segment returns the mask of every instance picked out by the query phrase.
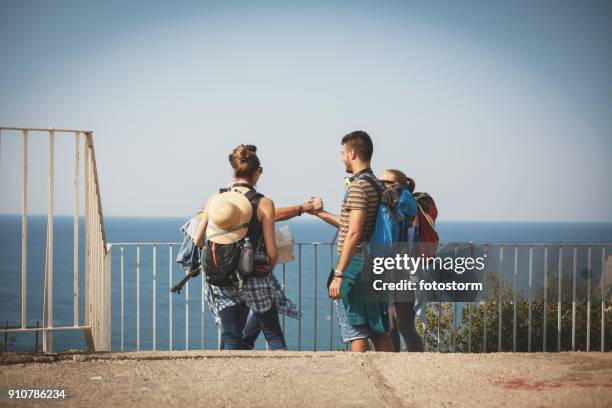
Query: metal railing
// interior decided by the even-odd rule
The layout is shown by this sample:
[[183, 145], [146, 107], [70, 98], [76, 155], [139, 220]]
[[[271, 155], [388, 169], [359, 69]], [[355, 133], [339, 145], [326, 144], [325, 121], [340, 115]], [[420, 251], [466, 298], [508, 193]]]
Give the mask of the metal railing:
[[[21, 325], [17, 327], [0, 329], [0, 333], [42, 332], [43, 338], [43, 352], [53, 352], [53, 332], [67, 330], [83, 330], [88, 350], [110, 350], [111, 338], [110, 324], [111, 320], [110, 283], [110, 254], [107, 249], [93, 137], [93, 132], [89, 130], [0, 127], [0, 137], [21, 135], [23, 140], [23, 155], [22, 160], [23, 178], [21, 238]], [[66, 134], [74, 136], [73, 232], [74, 236], [73, 275], [73, 326], [54, 326], [54, 212], [55, 188], [55, 134]], [[32, 133], [45, 134], [49, 137], [49, 165], [46, 248], [44, 280], [43, 323], [42, 327], [28, 326], [28, 317], [27, 302], [28, 297], [27, 284], [28, 227], [29, 139]], [[85, 201], [84, 211], [85, 223], [85, 322], [81, 322], [79, 316], [79, 237], [80, 199], [83, 194]], [[81, 143], [85, 154], [83, 175], [85, 191], [81, 192], [81, 173], [80, 169]]]
[[[608, 258], [610, 244], [552, 243], [471, 243], [488, 257], [488, 264], [483, 277], [484, 289], [481, 298], [473, 302], [457, 303], [431, 302], [427, 304], [428, 326], [421, 322], [418, 326], [428, 351], [461, 351], [465, 352], [593, 350], [593, 331], [598, 331], [599, 351], [609, 350], [611, 345], [606, 345], [606, 333], [612, 330], [607, 312], [610, 307], [612, 257]], [[199, 323], [190, 317], [190, 283], [184, 289], [184, 299], [168, 291], [182, 276], [183, 270], [174, 271], [174, 251], [181, 243], [165, 243], [112, 243], [111, 248], [119, 251], [120, 281], [114, 285], [119, 291], [119, 334], [112, 349], [126, 350], [126, 337], [133, 335], [125, 329], [134, 322], [136, 331], [131, 348], [138, 350], [145, 348], [160, 349], [159, 338], [162, 334], [157, 316], [164, 313], [166, 322], [163, 335], [168, 350], [176, 350], [177, 318], [184, 323], [184, 345], [181, 349], [197, 348], [201, 349], [220, 348], [220, 328], [214, 326], [212, 317], [205, 304], [204, 279], [200, 277], [189, 282], [199, 286]], [[287, 275], [292, 274], [289, 297], [295, 301], [303, 312], [303, 319], [309, 321], [307, 326], [300, 320], [293, 325], [291, 330], [286, 330], [284, 316], [280, 318], [287, 338], [294, 338], [292, 350], [334, 350], [340, 348], [333, 304], [327, 297], [323, 279], [328, 276], [319, 274], [319, 270], [333, 267], [335, 243], [296, 243], [294, 255], [297, 262], [279, 265], [276, 270], [278, 280], [287, 289]], [[147, 292], [151, 290], [151, 311], [147, 313], [152, 333], [144, 335], [150, 347], [143, 347], [141, 291], [143, 273]], [[126, 286], [128, 282], [133, 291], [126, 296], [135, 296], [135, 314], [127, 318], [125, 312]], [[190, 345], [190, 329], [200, 328], [199, 346]], [[158, 263], [160, 248], [167, 248], [168, 261], [162, 261], [162, 273]], [[130, 267], [127, 257], [128, 251], [135, 252], [133, 262], [135, 274], [126, 274]], [[306, 293], [308, 303], [304, 302], [304, 275], [305, 269], [312, 293]], [[167, 280], [167, 293], [165, 288], [161, 303], [158, 282]], [[599, 314], [598, 329], [593, 323], [593, 310]], [[328, 261], [320, 257], [322, 249], [329, 249]], [[584, 328], [579, 346], [577, 340], [579, 326]], [[556, 348], [550, 345], [552, 331], [556, 336]], [[177, 301], [185, 316], [176, 315]], [[595, 254], [601, 254], [601, 261], [595, 265]], [[307, 246], [310, 257], [305, 260], [304, 251]], [[206, 335], [211, 328], [217, 332], [213, 335]], [[329, 312], [324, 306], [321, 302], [329, 302]], [[568, 345], [562, 345], [562, 339], [568, 339]], [[571, 320], [566, 312], [571, 309]], [[142, 261], [146, 251], [147, 261]], [[584, 266], [579, 275], [579, 265]], [[551, 325], [556, 316], [556, 326]], [[535, 346], [536, 338], [541, 345]]]

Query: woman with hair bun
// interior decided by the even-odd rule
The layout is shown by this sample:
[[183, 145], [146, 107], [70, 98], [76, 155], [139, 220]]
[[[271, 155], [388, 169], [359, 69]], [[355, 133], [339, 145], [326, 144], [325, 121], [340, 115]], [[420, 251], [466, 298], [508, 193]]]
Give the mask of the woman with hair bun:
[[216, 285], [206, 282], [205, 289], [208, 304], [216, 318], [220, 319], [222, 326], [222, 341], [224, 349], [235, 350], [252, 348], [243, 340], [243, 333], [249, 312], [252, 311], [260, 326], [271, 350], [286, 350], [287, 348], [277, 313], [300, 319], [300, 311], [285, 295], [281, 286], [274, 276], [273, 270], [278, 258], [278, 252], [275, 240], [275, 225], [276, 215], [274, 202], [269, 198], [256, 191], [254, 187], [263, 173], [255, 146], [242, 144], [230, 152], [228, 159], [233, 170], [234, 181], [210, 197], [202, 214], [195, 238], [196, 245], [201, 246], [210, 241], [214, 244], [221, 245], [236, 242], [242, 239], [249, 240], [254, 250], [255, 270], [244, 283], [241, 288], [223, 284]]

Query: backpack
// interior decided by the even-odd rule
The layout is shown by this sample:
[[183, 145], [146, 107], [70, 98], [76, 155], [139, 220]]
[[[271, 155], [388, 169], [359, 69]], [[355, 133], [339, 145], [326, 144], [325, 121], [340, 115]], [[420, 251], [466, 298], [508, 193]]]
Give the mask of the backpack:
[[[245, 237], [235, 242], [228, 244], [220, 244], [210, 241], [208, 237], [202, 249], [201, 258], [202, 267], [206, 274], [206, 279], [209, 284], [222, 287], [234, 287], [241, 288], [246, 281], [255, 271], [255, 254], [260, 248], [262, 243], [263, 237], [256, 244], [255, 250], [249, 238], [246, 234]], [[253, 207], [253, 213], [252, 217], [256, 217], [256, 213], [259, 202], [263, 195], [255, 191], [251, 186], [245, 184], [240, 186], [248, 187], [249, 191], [244, 194], [246, 198], [250, 201]], [[231, 190], [230, 188], [224, 188], [219, 191], [220, 195]]]
[[368, 241], [368, 252], [375, 256], [387, 256], [397, 252], [398, 248], [398, 243], [407, 243], [405, 250], [411, 253], [414, 241], [414, 234], [413, 221], [417, 213], [417, 205], [416, 200], [406, 187], [384, 189], [380, 186], [378, 181], [368, 174], [364, 174], [357, 177], [360, 179], [365, 179], [375, 188], [379, 195], [380, 201], [376, 221], [373, 232]]
[[418, 206], [418, 219], [419, 223], [418, 236], [420, 254], [429, 257], [435, 256], [438, 250], [439, 236], [435, 228], [435, 221], [438, 215], [437, 208], [433, 199], [428, 193], [414, 193]]

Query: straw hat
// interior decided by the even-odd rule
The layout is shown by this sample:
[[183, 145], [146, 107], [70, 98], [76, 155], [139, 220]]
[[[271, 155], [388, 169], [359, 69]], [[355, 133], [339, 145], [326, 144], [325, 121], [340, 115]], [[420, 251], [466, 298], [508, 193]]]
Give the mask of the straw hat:
[[210, 204], [208, 210], [208, 222], [206, 230], [206, 236], [208, 240], [220, 244], [228, 244], [233, 243], [241, 239], [246, 235], [252, 215], [252, 206], [249, 200], [243, 194], [233, 191], [229, 191], [220, 194], [215, 197]]

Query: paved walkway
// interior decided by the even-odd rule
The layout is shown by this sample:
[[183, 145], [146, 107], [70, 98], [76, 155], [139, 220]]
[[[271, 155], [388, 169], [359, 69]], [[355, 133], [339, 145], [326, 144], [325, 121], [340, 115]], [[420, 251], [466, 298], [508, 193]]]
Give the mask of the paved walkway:
[[[463, 407], [514, 406], [521, 407], [612, 407], [612, 353], [493, 353], [489, 354], [385, 353], [356, 354], [345, 352], [300, 353], [296, 352], [141, 352], [137, 353], [65, 354], [47, 357], [0, 355], [0, 406], [147, 407], [412, 407], [448, 406]], [[49, 401], [16, 401], [7, 399], [7, 389], [66, 389], [67, 397], [60, 405]]]

